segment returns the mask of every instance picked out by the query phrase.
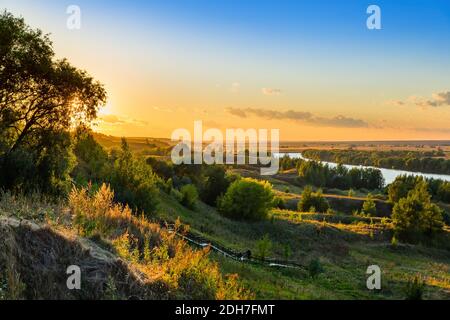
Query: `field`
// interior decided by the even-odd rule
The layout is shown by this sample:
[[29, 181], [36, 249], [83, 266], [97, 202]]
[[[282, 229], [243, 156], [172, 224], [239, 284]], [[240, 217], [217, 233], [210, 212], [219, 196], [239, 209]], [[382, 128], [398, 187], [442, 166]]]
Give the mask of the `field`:
[[[340, 141], [318, 142], [300, 141], [294, 142], [280, 141], [280, 152], [301, 152], [308, 149], [325, 150], [346, 150], [348, 149], [366, 151], [405, 151], [422, 152], [442, 150], [446, 153], [445, 158], [450, 158], [450, 141], [382, 141], [378, 142], [376, 141], [370, 142], [352, 141], [338, 142]], [[152, 152], [155, 147], [165, 148], [177, 144], [169, 139], [163, 138], [127, 137], [127, 140], [133, 150], [144, 154]], [[120, 137], [117, 137], [96, 133], [95, 137], [104, 147], [109, 149], [114, 147], [119, 148], [121, 141]]]
[[371, 142], [363, 141], [343, 141], [313, 142], [280, 142], [280, 149], [284, 152], [300, 152], [307, 149], [328, 150], [344, 150], [349, 149], [367, 151], [416, 151], [421, 152], [438, 150], [439, 148], [446, 152], [448, 159], [450, 151], [450, 141], [446, 140], [442, 141], [432, 141], [427, 140], [423, 141], [369, 141]]
[[[239, 252], [251, 251], [257, 253], [257, 242], [267, 234], [273, 244], [271, 258], [286, 259], [285, 252], [287, 245], [291, 252], [288, 258], [304, 266], [297, 270], [263, 266], [238, 262], [217, 254], [212, 254], [212, 258], [219, 262], [221, 269], [226, 273], [237, 273], [244, 284], [253, 291], [258, 299], [403, 299], [405, 283], [414, 275], [421, 274], [427, 282], [425, 298], [450, 299], [450, 260], [447, 250], [408, 245], [391, 246], [389, 226], [382, 223], [380, 219], [359, 219], [349, 216], [334, 216], [330, 219], [327, 215], [301, 213], [283, 210], [275, 210], [270, 221], [255, 223], [236, 222], [222, 217], [214, 208], [199, 203], [197, 210], [187, 210], [168, 197], [162, 202], [161, 217], [170, 220], [180, 218], [182, 222], [188, 224], [192, 232], [223, 246]], [[379, 265], [383, 273], [383, 286], [381, 292], [373, 292], [366, 289], [366, 268], [373, 264]], [[308, 264], [315, 259], [319, 259], [324, 268], [324, 273], [313, 279], [308, 272]], [[330, 223], [325, 220], [335, 220]]]
[[[156, 218], [172, 222], [179, 218], [183, 224], [188, 224], [192, 235], [221, 248], [226, 248], [238, 253], [244, 253], [250, 250], [254, 254], [258, 252], [258, 244], [263, 237], [267, 236], [273, 246], [267, 258], [295, 262], [300, 268], [271, 267], [254, 263], [236, 261], [212, 250], [210, 258], [218, 262], [223, 273], [236, 273], [243, 284], [255, 294], [257, 299], [405, 299], [405, 287], [412, 277], [420, 275], [426, 283], [424, 299], [450, 299], [450, 258], [448, 254], [449, 247], [432, 248], [422, 245], [400, 244], [391, 244], [392, 232], [390, 218], [352, 216], [350, 209], [345, 213], [330, 214], [310, 213], [302, 213], [294, 211], [303, 188], [295, 183], [295, 171], [288, 171], [266, 179], [272, 184], [277, 195], [285, 200], [291, 210], [272, 210], [271, 217], [268, 221], [250, 223], [230, 220], [220, 215], [214, 207], [198, 202], [195, 209], [188, 209], [181, 205], [169, 195], [163, 194]], [[336, 200], [347, 208], [360, 208], [367, 195], [357, 189], [352, 196], [347, 196], [347, 191], [335, 189], [326, 191], [324, 195], [329, 201]], [[379, 265], [382, 271], [382, 291], [371, 291], [366, 288], [366, 270], [369, 265]], [[414, 143], [385, 145], [386, 148], [417, 150], [425, 148], [434, 149], [434, 146], [418, 147]], [[254, 169], [243, 167], [232, 170], [242, 176], [260, 178]], [[314, 277], [311, 276], [309, 270], [311, 261], [319, 261], [324, 271]], [[315, 146], [323, 148], [323, 144], [292, 145], [288, 151], [297, 151]], [[386, 206], [386, 196], [380, 193], [376, 200], [380, 207]], [[137, 143], [135, 151], [139, 152], [144, 140], [135, 139]], [[364, 150], [374, 148], [366, 143], [356, 147]], [[450, 230], [446, 226], [446, 236], [448, 240]], [[119, 140], [108, 146], [118, 146]], [[336, 144], [326, 144], [330, 148], [334, 148]], [[341, 147], [348, 146], [344, 144], [337, 144]]]
[[[392, 222], [390, 218], [391, 207], [384, 193], [373, 194], [378, 215], [371, 217], [353, 213], [360, 210], [367, 197], [365, 190], [352, 190], [352, 195], [348, 195], [349, 190], [326, 189], [324, 195], [334, 211], [326, 213], [297, 211], [297, 204], [305, 187], [297, 182], [295, 170], [289, 170], [267, 178], [273, 188], [275, 195], [284, 201], [286, 209], [272, 209], [267, 220], [249, 222], [229, 219], [220, 214], [217, 209], [199, 200], [190, 209], [175, 197], [159, 188], [157, 209], [141, 218], [133, 218], [128, 209], [117, 209], [111, 204], [106, 206], [112, 211], [104, 216], [104, 207], [100, 206], [109, 196], [100, 196], [101, 201], [77, 196], [83, 200], [53, 200], [13, 197], [8, 193], [2, 193], [0, 204], [0, 225], [16, 242], [14, 249], [25, 253], [29, 261], [44, 259], [46, 265], [39, 265], [37, 281], [29, 277], [25, 263], [19, 255], [15, 259], [22, 265], [10, 277], [17, 277], [17, 297], [40, 298], [79, 298], [67, 295], [62, 287], [58, 287], [57, 295], [44, 291], [33, 291], [34, 286], [60, 274], [42, 270], [58, 270], [62, 268], [58, 261], [39, 256], [38, 252], [64, 252], [64, 261], [75, 259], [81, 264], [95, 265], [94, 271], [102, 274], [85, 297], [89, 299], [108, 298], [111, 294], [120, 299], [126, 299], [133, 293], [143, 298], [172, 299], [176, 297], [282, 299], [404, 299], [410, 296], [412, 279], [421, 279], [424, 284], [422, 299], [450, 299], [450, 229], [446, 225], [436, 244], [409, 244], [392, 242]], [[127, 139], [130, 151], [134, 156], [147, 158], [157, 147], [161, 150], [170, 146], [169, 140], [139, 138]], [[380, 266], [382, 274], [382, 290], [367, 290], [367, 268], [372, 265]], [[228, 167], [229, 174], [261, 180], [256, 167]], [[123, 148], [121, 139], [97, 134], [95, 138], [107, 150]], [[149, 257], [139, 242], [149, 238], [146, 234], [159, 238]], [[160, 256], [167, 246], [172, 246], [173, 254], [160, 261]], [[24, 234], [31, 238], [34, 246], [43, 250], [33, 251], [24, 240]], [[99, 289], [111, 281], [117, 284], [112, 292]], [[185, 286], [179, 278], [183, 273], [187, 281], [196, 283], [195, 287]], [[181, 223], [181, 233], [173, 233], [172, 224]], [[29, 221], [32, 227], [26, 227], [11, 218]], [[237, 275], [237, 284], [227, 282], [231, 273]], [[0, 263], [12, 263], [9, 257], [4, 255]], [[82, 218], [77, 217], [77, 206], [80, 201]], [[202, 254], [209, 243], [211, 247], [207, 257]], [[210, 281], [219, 282], [217, 287], [209, 288]], [[95, 255], [86, 257], [82, 254], [87, 250]], [[155, 156], [161, 160], [168, 158], [163, 154]], [[220, 252], [232, 253], [233, 258]], [[81, 162], [81, 166], [87, 166], [89, 162]], [[131, 279], [122, 284], [124, 278]]]

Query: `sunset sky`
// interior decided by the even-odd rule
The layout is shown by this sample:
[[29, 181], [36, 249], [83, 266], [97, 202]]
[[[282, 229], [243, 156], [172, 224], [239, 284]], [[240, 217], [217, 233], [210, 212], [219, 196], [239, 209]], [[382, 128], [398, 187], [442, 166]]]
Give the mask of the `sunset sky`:
[[[86, 70], [106, 86], [109, 96], [108, 105], [102, 110], [97, 130], [107, 134], [126, 136], [170, 137], [173, 130], [180, 128], [192, 129], [194, 120], [203, 120], [205, 127], [226, 128], [279, 128], [282, 140], [363, 140], [450, 139], [450, 0], [343, 1], [179, 0], [141, 1], [72, 0], [68, 1], [40, 0], [0, 0], [0, 8], [22, 16], [33, 27], [51, 33], [57, 58], [66, 57], [76, 66]], [[368, 30], [366, 26], [367, 8], [371, 3], [381, 7], [382, 30]], [[81, 30], [68, 30], [66, 8], [73, 4], [81, 8]]]

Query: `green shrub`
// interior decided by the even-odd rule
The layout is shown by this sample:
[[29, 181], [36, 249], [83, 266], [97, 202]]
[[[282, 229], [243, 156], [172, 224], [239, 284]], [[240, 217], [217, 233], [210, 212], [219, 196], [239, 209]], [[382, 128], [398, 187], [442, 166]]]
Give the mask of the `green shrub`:
[[169, 179], [173, 177], [174, 173], [174, 171], [173, 164], [170, 162], [159, 160], [156, 158], [152, 157], [148, 157], [146, 161], [147, 164], [151, 166], [154, 172], [160, 177], [165, 179]]
[[436, 205], [431, 202], [431, 198], [427, 190], [427, 183], [423, 180], [421, 180], [414, 189], [409, 192], [407, 198], [402, 198], [394, 205], [392, 217], [394, 227], [394, 231], [401, 239], [409, 241], [415, 241], [419, 240], [424, 236], [430, 238], [442, 230], [444, 224], [442, 210]]
[[367, 198], [363, 204], [362, 209], [362, 213], [363, 213], [369, 216], [376, 216], [377, 211], [375, 202], [374, 202], [372, 194], [369, 193]]
[[180, 191], [174, 188], [172, 190], [171, 188], [170, 195], [179, 202], [180, 202], [181, 204], [183, 197]]
[[273, 245], [268, 235], [266, 234], [264, 237], [256, 242], [256, 256], [262, 259], [264, 259], [269, 255]]
[[202, 201], [212, 206], [216, 206], [218, 197], [223, 195], [226, 191], [230, 184], [230, 182], [227, 176], [226, 171], [224, 166], [214, 165], [208, 166], [204, 169], [203, 180], [200, 187], [200, 196]]
[[417, 275], [408, 280], [404, 288], [404, 293], [406, 301], [407, 300], [422, 300], [425, 288], [425, 284], [421, 276]]
[[292, 250], [289, 244], [285, 244], [283, 247], [283, 256], [286, 262], [287, 261], [288, 261], [292, 254]]
[[309, 264], [308, 266], [308, 270], [309, 274], [312, 278], [316, 278], [319, 274], [323, 273], [324, 271], [323, 267], [319, 259], [312, 259]]
[[329, 205], [326, 199], [324, 198], [321, 190], [318, 190], [315, 194], [312, 190], [312, 186], [306, 186], [303, 191], [301, 198], [298, 204], [298, 210], [301, 212], [316, 212], [325, 213], [329, 209]]
[[279, 209], [286, 209], [286, 205], [285, 201], [281, 197], [275, 196], [274, 199], [273, 203], [273, 207], [275, 207]]
[[33, 192], [38, 190], [51, 195], [60, 196], [66, 196], [70, 190], [71, 186], [71, 182], [70, 173], [76, 164], [76, 159], [72, 151], [70, 134], [66, 132], [50, 132], [45, 135], [45, 142], [41, 142], [43, 147], [35, 149], [29, 146], [19, 147], [5, 154], [0, 153], [0, 188], [4, 189], [21, 191], [26, 192]]
[[198, 194], [197, 190], [195, 186], [191, 184], [189, 184], [184, 186], [180, 189], [181, 197], [181, 204], [186, 207], [192, 209], [194, 209], [197, 201], [198, 199]]
[[450, 214], [449, 212], [445, 210], [443, 213], [443, 220], [445, 224], [450, 226]]
[[391, 247], [395, 249], [396, 247], [397, 249], [398, 243], [398, 239], [394, 236], [396, 235], [394, 235], [391, 240]]
[[124, 138], [122, 142], [121, 150], [114, 156], [115, 158], [112, 169], [110, 181], [111, 187], [115, 190], [115, 199], [120, 202], [127, 204], [138, 211], [144, 210], [146, 214], [150, 214], [155, 211], [158, 201], [158, 190], [156, 186], [156, 178], [151, 168], [144, 160], [133, 155], [130, 150], [128, 144]]
[[218, 202], [218, 208], [220, 213], [229, 218], [241, 220], [262, 220], [267, 218], [269, 210], [273, 207], [273, 201], [274, 195], [271, 184], [266, 181], [262, 182], [251, 178], [242, 178], [232, 183], [223, 197], [220, 198]]
[[167, 190], [171, 188], [170, 184], [166, 186], [162, 180], [154, 174], [151, 166], [147, 164], [143, 158], [132, 154], [126, 139], [122, 139], [121, 149], [117, 150], [113, 149], [109, 155], [98, 142], [96, 142], [91, 132], [83, 129], [77, 129], [74, 138], [75, 148], [74, 146], [75, 153], [78, 159], [78, 163], [72, 173], [76, 182], [82, 186], [87, 186], [88, 182], [100, 185], [104, 183], [110, 184], [115, 191], [115, 200], [128, 205], [137, 212], [143, 211], [150, 216], [155, 210], [158, 203], [158, 185], [163, 189]]
[[77, 164], [71, 174], [81, 184], [86, 184], [89, 182], [102, 182], [111, 170], [107, 152], [104, 149], [95, 139], [91, 131], [85, 128], [81, 127], [76, 129], [73, 139], [74, 141], [74, 152], [77, 158]]

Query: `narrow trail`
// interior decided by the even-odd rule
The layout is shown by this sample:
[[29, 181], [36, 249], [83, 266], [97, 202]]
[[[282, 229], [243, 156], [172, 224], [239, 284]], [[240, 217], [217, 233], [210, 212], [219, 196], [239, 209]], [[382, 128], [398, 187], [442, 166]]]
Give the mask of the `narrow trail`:
[[303, 269], [306, 267], [294, 261], [279, 260], [275, 259], [264, 259], [252, 257], [250, 251], [248, 250], [244, 252], [237, 252], [231, 249], [218, 244], [208, 239], [195, 235], [191, 232], [183, 233], [185, 234], [175, 231], [174, 224], [168, 224], [165, 222], [160, 222], [160, 225], [165, 228], [170, 232], [174, 232], [177, 236], [194, 245], [201, 248], [205, 248], [208, 247], [215, 252], [220, 254], [225, 257], [241, 263], [247, 263], [268, 266], [268, 267], [279, 268]]

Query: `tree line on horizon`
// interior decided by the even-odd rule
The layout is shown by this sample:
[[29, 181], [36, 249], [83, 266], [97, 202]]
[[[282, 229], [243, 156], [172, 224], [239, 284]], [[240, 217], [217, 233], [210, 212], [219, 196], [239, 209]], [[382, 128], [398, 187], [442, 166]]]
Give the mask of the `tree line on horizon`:
[[309, 149], [302, 152], [305, 157], [315, 160], [354, 165], [358, 165], [371, 166], [381, 168], [401, 170], [426, 173], [439, 174], [450, 174], [450, 159], [446, 159], [443, 150], [421, 151], [411, 151], [399, 150], [381, 151], [351, 150], [353, 149], [341, 150], [321, 150]]
[[301, 159], [294, 159], [285, 154], [280, 160], [280, 169], [284, 171], [296, 168], [298, 176], [298, 181], [303, 184], [310, 184], [319, 187], [335, 188], [344, 190], [353, 189], [382, 190], [384, 187], [384, 179], [380, 170], [371, 168], [357, 168], [347, 169], [344, 165], [339, 165], [334, 168], [326, 164], [321, 163], [317, 161], [309, 161]]

